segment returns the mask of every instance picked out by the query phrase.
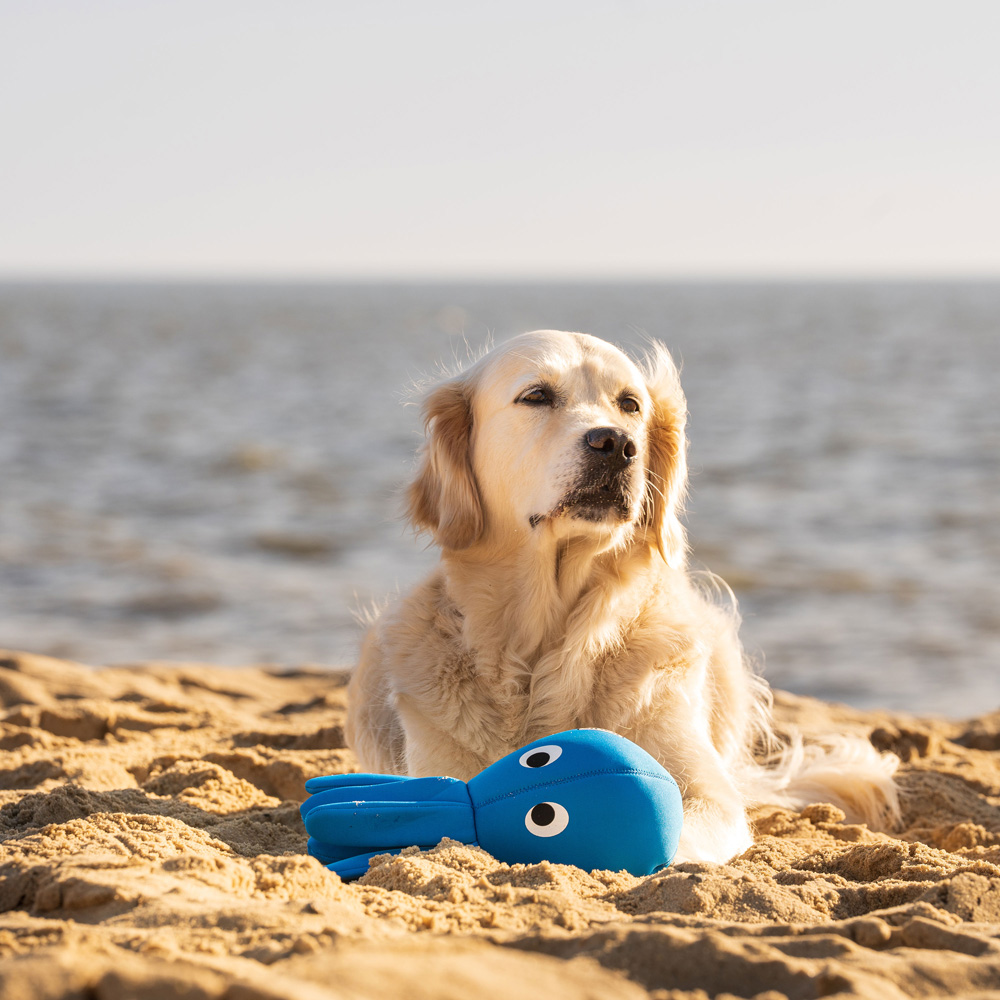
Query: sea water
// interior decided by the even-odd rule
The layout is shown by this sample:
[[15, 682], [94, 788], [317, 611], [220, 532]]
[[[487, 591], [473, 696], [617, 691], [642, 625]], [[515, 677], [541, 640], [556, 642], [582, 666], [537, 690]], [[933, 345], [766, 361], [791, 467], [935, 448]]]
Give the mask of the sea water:
[[399, 494], [410, 476], [422, 428], [411, 385], [515, 333], [540, 327], [587, 331], [639, 352], [646, 337], [662, 339], [681, 363], [690, 412], [691, 484], [687, 518], [695, 563], [727, 579], [741, 605], [745, 645], [774, 685], [847, 703], [963, 715], [1000, 707], [1000, 284], [953, 283], [509, 284], [0, 284], [0, 645], [106, 664], [148, 660], [349, 664], [356, 658], [363, 614], [428, 571], [436, 555], [400, 521]]

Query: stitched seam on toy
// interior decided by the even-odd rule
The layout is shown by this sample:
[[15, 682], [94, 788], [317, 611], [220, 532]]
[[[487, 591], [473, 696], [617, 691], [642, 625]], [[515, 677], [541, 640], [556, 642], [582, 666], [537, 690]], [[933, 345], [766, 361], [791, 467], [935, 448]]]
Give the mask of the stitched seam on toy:
[[[672, 777], [666, 776], [660, 773], [634, 768], [606, 768], [602, 769], [596, 769], [544, 783], [552, 787], [570, 783], [600, 775], [633, 775], [654, 778], [676, 784]], [[483, 808], [487, 806], [523, 793], [537, 786], [524, 786], [492, 797], [481, 802], [476, 808]]]
[[468, 784], [465, 782], [464, 787], [468, 802], [468, 809], [472, 824], [474, 835], [474, 839], [473, 846], [479, 846], [479, 838], [478, 825], [476, 821], [476, 808], [471, 796]]

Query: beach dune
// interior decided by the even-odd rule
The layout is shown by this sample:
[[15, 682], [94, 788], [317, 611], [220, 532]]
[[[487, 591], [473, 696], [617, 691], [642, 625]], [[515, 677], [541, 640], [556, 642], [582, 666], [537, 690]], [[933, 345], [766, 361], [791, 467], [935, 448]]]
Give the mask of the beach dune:
[[755, 846], [726, 866], [683, 864], [646, 878], [552, 864], [504, 865], [478, 848], [445, 841], [432, 850], [378, 858], [362, 880], [346, 885], [308, 856], [298, 809], [311, 776], [358, 770], [343, 737], [346, 674], [334, 670], [149, 663], [105, 670], [9, 650], [0, 654], [0, 993], [4, 999], [182, 997], [194, 1000], [331, 1000], [335, 998], [641, 998], [703, 1000], [707, 997], [808, 998], [1000, 997], [1000, 712], [961, 722], [858, 711], [779, 693], [778, 722], [812, 733], [856, 731], [900, 755], [903, 825], [891, 836], [846, 823], [838, 809], [820, 802], [798, 813], [774, 808], [757, 809]]

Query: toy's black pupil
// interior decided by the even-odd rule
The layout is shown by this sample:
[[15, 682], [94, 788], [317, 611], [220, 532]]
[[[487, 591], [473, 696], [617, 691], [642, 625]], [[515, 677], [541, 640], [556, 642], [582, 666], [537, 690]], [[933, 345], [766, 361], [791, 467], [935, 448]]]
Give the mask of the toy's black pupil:
[[537, 826], [546, 826], [552, 823], [555, 818], [555, 811], [549, 803], [539, 803], [533, 807], [530, 814], [533, 823]]
[[550, 757], [548, 753], [543, 751], [530, 754], [526, 761], [527, 766], [532, 768], [545, 766], [549, 761]]

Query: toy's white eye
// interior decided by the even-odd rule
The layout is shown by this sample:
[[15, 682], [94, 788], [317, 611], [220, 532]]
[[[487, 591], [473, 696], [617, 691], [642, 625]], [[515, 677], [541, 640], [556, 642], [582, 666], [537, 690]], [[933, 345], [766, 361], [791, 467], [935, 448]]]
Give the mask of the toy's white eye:
[[565, 807], [555, 802], [543, 802], [535, 805], [525, 816], [525, 825], [529, 832], [538, 837], [552, 837], [565, 830], [569, 822], [569, 815]]
[[557, 745], [547, 745], [526, 751], [519, 757], [519, 761], [522, 766], [532, 768], [536, 768], [543, 767], [555, 761], [562, 753], [562, 748]]

